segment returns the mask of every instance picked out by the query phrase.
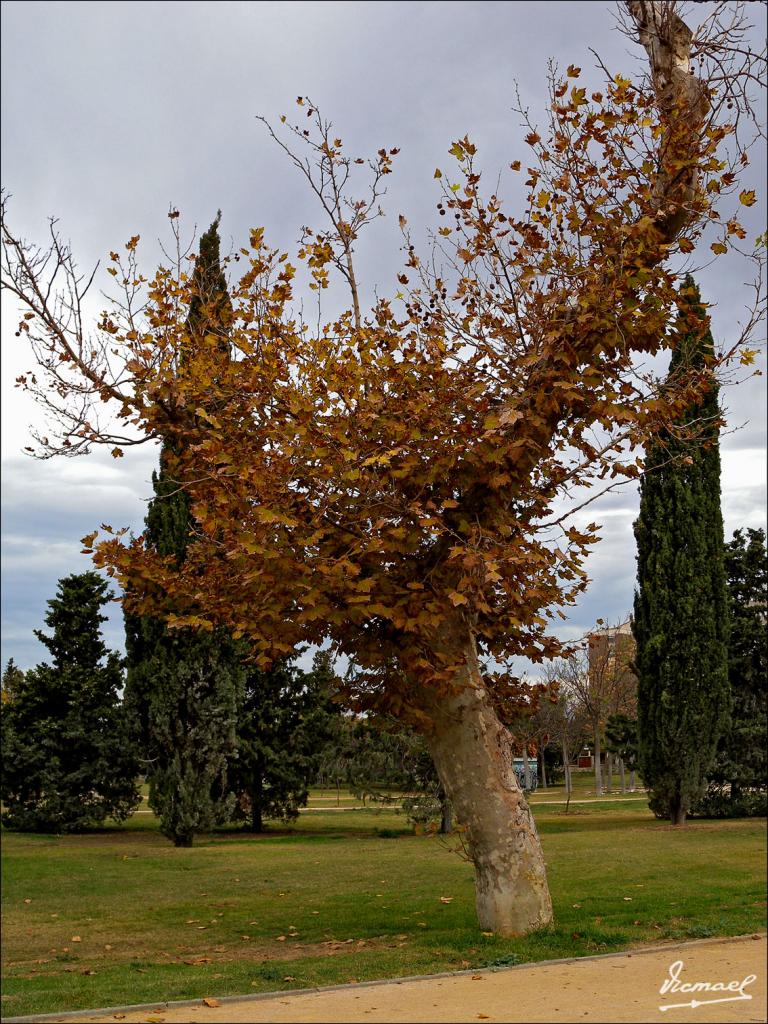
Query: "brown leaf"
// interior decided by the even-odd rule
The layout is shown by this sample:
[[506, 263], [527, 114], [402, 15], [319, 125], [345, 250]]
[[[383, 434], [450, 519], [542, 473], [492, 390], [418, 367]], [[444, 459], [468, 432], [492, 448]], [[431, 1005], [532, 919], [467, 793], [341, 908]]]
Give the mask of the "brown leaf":
[[205, 1006], [213, 1008], [221, 1006], [220, 1001], [214, 998], [210, 998], [206, 997], [202, 1001]]

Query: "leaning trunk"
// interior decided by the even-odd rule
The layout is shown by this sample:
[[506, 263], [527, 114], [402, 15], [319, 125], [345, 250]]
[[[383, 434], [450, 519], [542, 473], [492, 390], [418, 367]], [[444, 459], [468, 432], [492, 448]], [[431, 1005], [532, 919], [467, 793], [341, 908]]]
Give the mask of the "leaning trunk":
[[467, 846], [475, 868], [477, 913], [481, 929], [505, 936], [521, 935], [551, 923], [552, 910], [543, 855], [534, 820], [515, 776], [511, 735], [498, 719], [482, 681], [474, 641], [468, 642], [463, 666], [457, 671], [451, 693], [443, 695], [432, 692], [424, 693], [423, 708], [433, 723], [425, 737], [443, 787], [453, 805], [456, 817], [466, 829]]

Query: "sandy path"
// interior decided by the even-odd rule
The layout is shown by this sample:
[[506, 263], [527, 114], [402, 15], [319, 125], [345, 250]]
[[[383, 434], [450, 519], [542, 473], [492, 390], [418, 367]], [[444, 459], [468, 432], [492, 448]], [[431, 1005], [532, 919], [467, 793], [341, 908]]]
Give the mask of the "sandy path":
[[[546, 1022], [599, 1022], [603, 1024], [649, 1024], [656, 1021], [719, 1024], [766, 1021], [766, 935], [724, 940], [706, 940], [620, 954], [504, 969], [317, 990], [300, 994], [224, 999], [218, 1006], [157, 1004], [154, 1008], [46, 1017], [47, 1021], [107, 1021], [211, 1024], [225, 1022], [232, 1024], [348, 1024], [354, 1022], [397, 1024], [428, 1022]], [[744, 998], [737, 1001], [702, 1002], [734, 997], [735, 991], [659, 992], [675, 961], [683, 961], [678, 982], [742, 983]], [[702, 1004], [661, 1010], [662, 1005], [688, 1003], [693, 999]]]

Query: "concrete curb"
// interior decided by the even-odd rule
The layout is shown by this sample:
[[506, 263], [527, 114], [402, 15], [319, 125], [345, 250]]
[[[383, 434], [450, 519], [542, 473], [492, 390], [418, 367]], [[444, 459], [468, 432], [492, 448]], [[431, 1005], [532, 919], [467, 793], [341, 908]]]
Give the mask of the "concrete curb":
[[[613, 953], [537, 961], [533, 961], [502, 968], [481, 968], [367, 981], [351, 984], [275, 991], [242, 995], [215, 997], [222, 1006], [280, 998], [291, 998], [345, 990], [354, 990], [378, 986], [437, 980], [470, 975], [510, 972], [535, 969], [541, 967], [563, 965], [633, 956], [656, 954], [661, 950], [675, 950], [710, 945], [767, 939], [768, 933], [751, 933], [746, 935], [710, 938], [678, 943], [661, 943]], [[149, 1003], [16, 1017], [2, 1017], [3, 1024], [41, 1024], [70, 1021], [76, 1019], [105, 1016], [118, 1013], [161, 1012], [178, 1008], [199, 1007], [202, 1003], [202, 998], [169, 1002], [160, 1000]]]

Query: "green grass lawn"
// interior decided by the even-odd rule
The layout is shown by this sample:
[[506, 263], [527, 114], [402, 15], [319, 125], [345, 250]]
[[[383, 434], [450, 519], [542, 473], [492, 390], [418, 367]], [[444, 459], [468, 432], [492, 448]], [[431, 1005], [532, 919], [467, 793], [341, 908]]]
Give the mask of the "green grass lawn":
[[[193, 849], [174, 849], [157, 831], [153, 817], [146, 813], [95, 835], [63, 837], [3, 834], [3, 1016], [312, 986], [611, 951], [651, 942], [751, 932], [765, 928], [765, 821], [692, 822], [686, 829], [674, 830], [653, 818], [637, 794], [574, 805], [567, 817], [560, 805], [547, 806], [543, 795], [534, 798], [555, 908], [555, 926], [523, 939], [501, 939], [479, 933], [475, 922], [472, 868], [454, 851], [455, 841], [411, 835], [405, 817], [392, 809], [320, 810], [302, 814], [297, 824], [257, 837], [224, 831], [199, 839]], [[325, 794], [313, 793], [311, 806], [335, 807], [335, 791]], [[347, 808], [356, 802], [343, 794]]]

